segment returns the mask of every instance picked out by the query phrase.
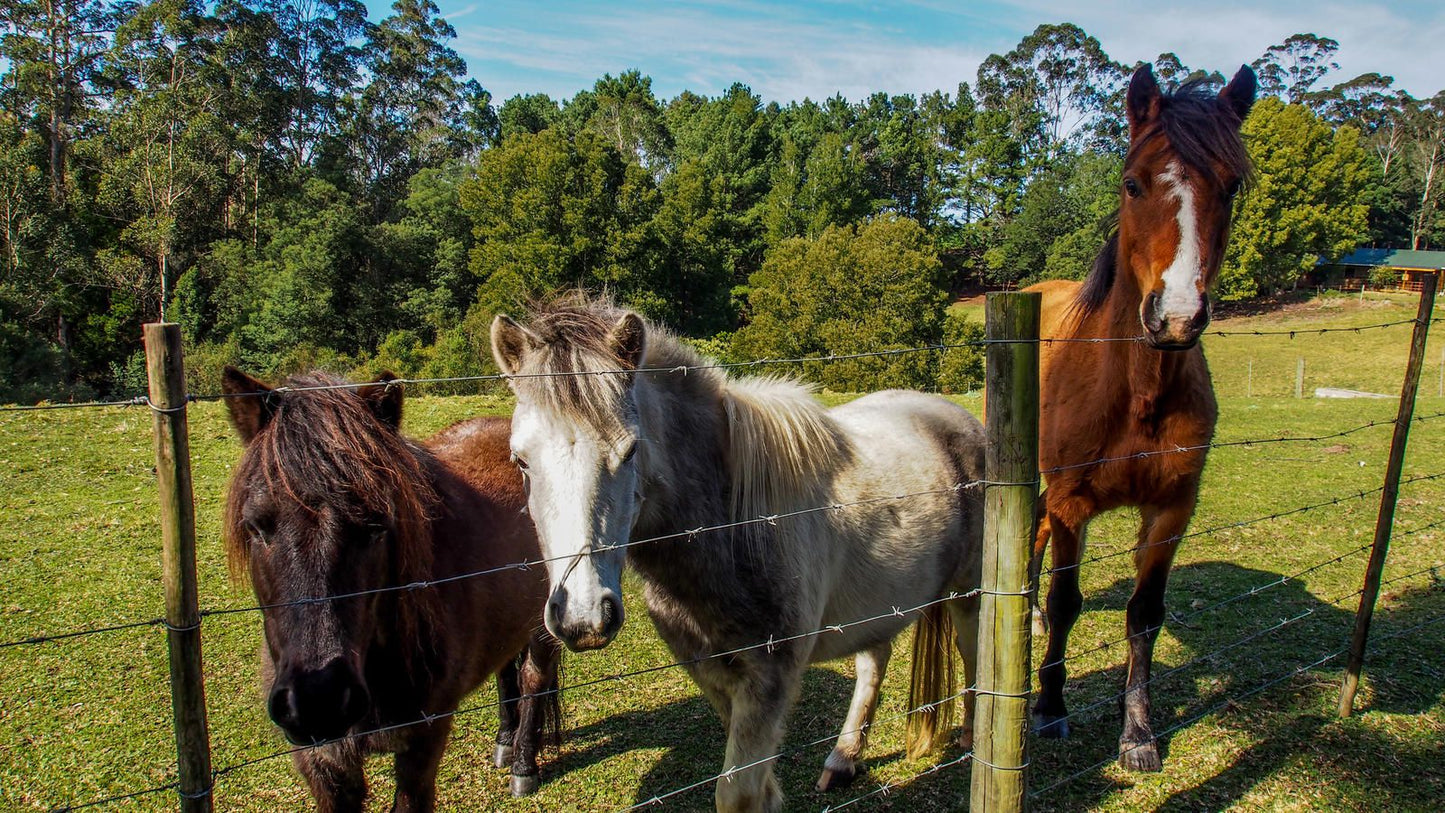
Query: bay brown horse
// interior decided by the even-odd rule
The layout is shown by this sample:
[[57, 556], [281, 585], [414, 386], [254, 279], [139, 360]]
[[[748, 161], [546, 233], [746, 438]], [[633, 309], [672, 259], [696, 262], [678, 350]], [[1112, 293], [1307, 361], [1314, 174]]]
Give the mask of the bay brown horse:
[[289, 387], [335, 387], [301, 392], [274, 390], [228, 366], [223, 379], [231, 420], [244, 445], [225, 507], [227, 544], [233, 575], [248, 576], [263, 611], [265, 642], [262, 654], [269, 716], [298, 749], [292, 757], [321, 811], [363, 810], [367, 792], [362, 762], [368, 754], [394, 753], [396, 811], [431, 811], [435, 805], [435, 778], [460, 701], [487, 678], [498, 674], [501, 726], [497, 751], [498, 768], [510, 761], [514, 795], [532, 791], [538, 781], [537, 752], [545, 734], [557, 737], [559, 647], [540, 620], [549, 589], [545, 569], [505, 569], [472, 578], [464, 575], [541, 557], [535, 531], [522, 511], [526, 503], [520, 473], [509, 460], [510, 421], [480, 417], [453, 425], [421, 446], [401, 436], [402, 389], [386, 380], [354, 389], [325, 374], [291, 378]]
[[1034, 711], [1036, 729], [1043, 736], [1068, 737], [1068, 717], [1063, 697], [1067, 637], [1083, 606], [1077, 578], [1087, 524], [1098, 514], [1119, 507], [1136, 506], [1143, 515], [1135, 552], [1136, 588], [1127, 605], [1128, 660], [1118, 761], [1129, 770], [1160, 770], [1161, 763], [1150, 722], [1149, 680], [1154, 642], [1165, 615], [1164, 592], [1178, 542], [1194, 512], [1208, 443], [1216, 425], [1217, 406], [1206, 361], [1198, 340], [1210, 317], [1209, 293], [1224, 257], [1234, 197], [1249, 176], [1249, 161], [1239, 130], [1255, 98], [1256, 79], [1246, 66], [1216, 95], [1195, 83], [1163, 95], [1147, 65], [1134, 72], [1126, 97], [1130, 142], [1123, 169], [1117, 227], [1084, 283], [1048, 282], [1029, 289], [1043, 293], [1042, 335], [1047, 338], [1106, 338], [1120, 341], [1044, 343], [1042, 356], [1040, 466], [1047, 479], [1032, 566], [1035, 586], [1046, 546], [1052, 541], [1051, 582], [1047, 600], [1048, 648], [1039, 670], [1040, 690]]

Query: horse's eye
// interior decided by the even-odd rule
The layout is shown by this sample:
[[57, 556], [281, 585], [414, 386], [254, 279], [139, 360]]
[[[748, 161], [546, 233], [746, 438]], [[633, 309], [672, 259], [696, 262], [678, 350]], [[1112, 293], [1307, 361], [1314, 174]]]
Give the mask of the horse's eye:
[[628, 447], [621, 458], [621, 462], [625, 464], [634, 459], [638, 447], [638, 443], [635, 439]]
[[1141, 190], [1137, 182], [1132, 178], [1126, 178], [1123, 183], [1125, 190], [1129, 197], [1136, 198], [1141, 194]]
[[1242, 181], [1236, 178], [1227, 188], [1226, 193], [1229, 198], [1233, 198], [1241, 191]]
[[511, 453], [510, 458], [511, 462], [516, 465], [525, 472], [528, 468], [528, 463], [515, 452]]
[[269, 546], [270, 542], [268, 532], [261, 524], [255, 521], [247, 521], [246, 527], [253, 541], [258, 542], [264, 546]]

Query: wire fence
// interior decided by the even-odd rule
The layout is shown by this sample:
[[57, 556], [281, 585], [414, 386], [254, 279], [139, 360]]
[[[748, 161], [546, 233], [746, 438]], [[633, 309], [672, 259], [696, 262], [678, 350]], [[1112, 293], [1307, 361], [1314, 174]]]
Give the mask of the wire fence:
[[[978, 596], [979, 590], [952, 593], [910, 608], [894, 607], [884, 614], [757, 641], [745, 646], [608, 675], [567, 686], [565, 692], [619, 682], [760, 649], [768, 650], [857, 626], [914, 615], [939, 603]], [[760, 524], [776, 525], [796, 517], [1003, 484], [976, 479], [943, 489], [922, 490], [752, 517], [618, 544], [605, 552], [666, 541], [686, 540], [696, 542], [707, 535]], [[1101, 458], [1044, 470], [1043, 475], [1160, 455], [1191, 453], [1216, 449], [1322, 442], [1354, 435], [1376, 427], [1397, 425], [1397, 420], [1376, 420], [1321, 434], [1244, 438]], [[380, 593], [420, 590], [510, 570], [525, 570], [574, 556], [521, 561], [446, 577], [341, 594], [316, 596], [292, 601], [201, 610], [203, 619], [286, 607], [359, 598]], [[1016, 340], [982, 340], [966, 343], [785, 359], [768, 359], [678, 367], [596, 371], [561, 375], [650, 374], [684, 374], [705, 370], [727, 370], [900, 355], [1008, 343]], [[1176, 544], [1186, 539], [1236, 529], [1322, 509], [1381, 493], [1384, 486], [1333, 496], [1316, 502], [1092, 556], [1070, 566], [1045, 570], [1045, 575], [1133, 553], [1146, 546]], [[424, 715], [411, 721], [350, 734], [327, 743], [284, 749], [212, 770], [214, 782], [249, 767], [340, 741], [372, 736], [498, 707], [498, 702], [470, 704], [449, 712]], [[1295, 582], [1371, 549], [1364, 544], [1187, 612], [1172, 614], [1169, 620], [1178, 624]], [[1316, 615], [1312, 608], [1251, 632], [1213, 650], [1151, 676], [1148, 682], [1163, 681]], [[661, 805], [673, 798], [746, 770], [832, 742], [838, 735], [832, 734], [654, 795], [628, 809]], [[161, 617], [48, 634], [39, 634], [0, 643], [0, 649], [46, 644], [139, 628], [171, 626]], [[280, 387], [270, 392], [290, 393], [368, 387], [499, 381], [509, 376], [491, 375], [397, 380], [307, 387]], [[937, 773], [976, 758], [971, 750], [904, 779], [885, 782], [846, 801], [826, 807], [825, 811], [841, 810], [875, 797], [885, 796], [919, 777]], [[145, 396], [119, 401], [0, 407], [1, 412], [146, 406], [159, 412], [178, 412], [186, 407], [159, 408]], [[1366, 326], [1299, 331], [1210, 331], [1211, 336], [1313, 335], [1379, 329], [1418, 323], [1415, 319]], [[1347, 650], [1341, 649], [1243, 692], [1234, 692], [1226, 703], [1255, 694], [1337, 658]], [[54, 809], [78, 810], [180, 789], [176, 781], [138, 791], [93, 800]], [[1436, 564], [1382, 581], [1382, 587], [1429, 576], [1431, 585], [1439, 585], [1442, 565]], [[1113, 761], [1116, 756], [1033, 791], [1034, 796], [1044, 795]], [[1128, 642], [1128, 635], [1067, 656], [1071, 662]], [[1133, 688], [1073, 710], [1071, 718], [1115, 703]], [[1223, 703], [1162, 730], [1156, 737], [1164, 737], [1217, 711]], [[262, 395], [268, 393], [226, 393], [186, 396], [185, 403]], [[1037, 343], [1143, 341], [1142, 337], [1032, 341]], [[1400, 532], [1400, 537], [1423, 533], [1445, 525], [1445, 518]], [[892, 722], [928, 708], [922, 705], [872, 722], [872, 726]], [[1442, 472], [1402, 479], [1401, 486], [1444, 478]], [[1443, 616], [1378, 639], [1398, 637], [1439, 622]], [[1444, 411], [1411, 418], [1418, 423], [1445, 417]], [[1323, 603], [1329, 607], [1362, 594], [1357, 591]], [[965, 689], [946, 700], [962, 699], [970, 690]]]
[[[510, 379], [547, 378], [571, 376], [684, 374], [709, 370], [748, 370], [770, 366], [827, 363], [868, 358], [884, 358], [961, 349], [981, 349], [996, 345], [1035, 344], [1046, 346], [1066, 344], [1146, 343], [1147, 339], [1142, 334], [1128, 337], [1046, 337], [1027, 339], [979, 339], [953, 343], [940, 343], [853, 353], [835, 353], [786, 358], [763, 358], [732, 362], [710, 362], [705, 364], [529, 374], [490, 374], [444, 377], [392, 378], [384, 382], [362, 382], [304, 386], [280, 386], [266, 391], [231, 393], [188, 394], [185, 401], [192, 403], [281, 394], [394, 386], [425, 386], [429, 385], [503, 382]], [[1337, 333], [1351, 333], [1417, 324], [1416, 318], [1352, 327], [1331, 327], [1303, 330], [1213, 330], [1202, 334], [1216, 337], [1315, 336]], [[123, 399], [69, 403], [43, 403], [31, 405], [2, 405], [0, 412], [13, 412], [146, 406], [155, 407], [146, 395]], [[1432, 323], [1445, 317], [1434, 317]]]

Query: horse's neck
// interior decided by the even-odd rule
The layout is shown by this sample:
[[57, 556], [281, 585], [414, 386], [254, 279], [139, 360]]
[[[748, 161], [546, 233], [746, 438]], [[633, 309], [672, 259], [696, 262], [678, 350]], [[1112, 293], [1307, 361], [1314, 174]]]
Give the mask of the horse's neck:
[[685, 386], [682, 382], [644, 377], [637, 382], [638, 404], [644, 426], [645, 440], [639, 463], [644, 501], [634, 537], [641, 537], [671, 533], [682, 527], [694, 527], [726, 521], [728, 486], [725, 448], [726, 416], [721, 402], [710, 396], [705, 387]]
[[[1140, 423], [1150, 423], [1157, 419], [1163, 399], [1185, 383], [1190, 354], [1198, 351], [1166, 352], [1153, 349], [1140, 341], [1120, 341], [1100, 344], [1105, 368], [1101, 380], [1111, 383], [1111, 399], [1127, 401], [1127, 414]], [[1139, 315], [1142, 297], [1130, 276], [1120, 269], [1104, 305], [1093, 317], [1093, 324], [1078, 333], [1082, 336], [1104, 336], [1123, 339], [1140, 337], [1142, 328]]]

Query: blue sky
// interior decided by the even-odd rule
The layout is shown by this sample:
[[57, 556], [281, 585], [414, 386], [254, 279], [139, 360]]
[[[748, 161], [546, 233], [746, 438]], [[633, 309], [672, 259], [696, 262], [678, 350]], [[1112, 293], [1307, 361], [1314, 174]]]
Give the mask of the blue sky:
[[[824, 97], [840, 92], [854, 100], [874, 90], [920, 93], [973, 81], [978, 63], [989, 54], [1006, 52], [1039, 23], [1070, 21], [1097, 37], [1114, 60], [1133, 63], [1172, 50], [1188, 65], [1230, 72], [1293, 33], [1310, 32], [1340, 40], [1338, 80], [1371, 70], [1395, 76], [1398, 85], [1421, 97], [1445, 89], [1445, 2], [1420, 0], [1387, 3], [1220, 0], [1181, 3], [1170, 0], [990, 0], [919, 0], [891, 3], [856, 0], [798, 0], [781, 4], [744, 0], [617, 0], [613, 2], [486, 0], [436, 0], [459, 34], [452, 46], [467, 59], [471, 73], [500, 101], [516, 93], [543, 92], [561, 99], [590, 86], [600, 75], [635, 68], [652, 77], [655, 92], [665, 100], [686, 89], [712, 96], [739, 80], [771, 102]], [[385, 0], [370, 0], [376, 17], [385, 14]]]

